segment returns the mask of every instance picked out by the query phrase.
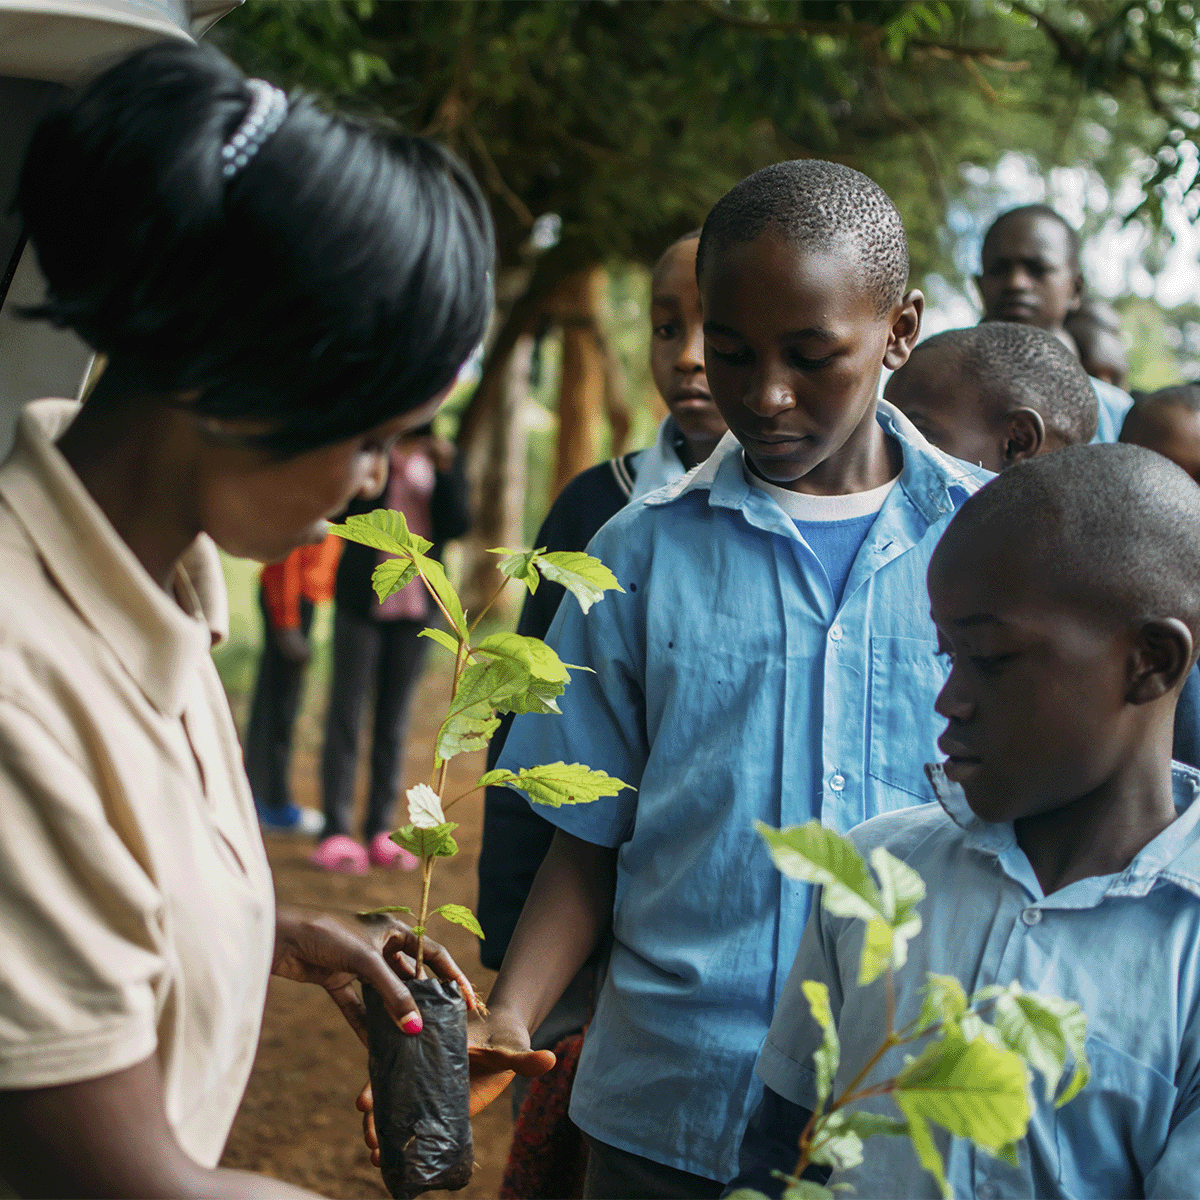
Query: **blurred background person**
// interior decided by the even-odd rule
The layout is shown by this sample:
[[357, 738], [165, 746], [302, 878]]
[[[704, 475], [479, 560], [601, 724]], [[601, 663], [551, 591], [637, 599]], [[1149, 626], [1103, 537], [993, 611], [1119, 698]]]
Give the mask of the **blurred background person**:
[[[344, 547], [336, 576], [332, 663], [321, 772], [325, 818], [320, 842], [309, 860], [321, 869], [362, 875], [371, 866], [411, 869], [418, 860], [390, 840], [396, 798], [402, 787], [406, 733], [413, 693], [424, 667], [429, 640], [419, 635], [436, 614], [423, 583], [417, 578], [380, 604], [370, 582], [376, 566], [389, 555], [349, 541]], [[383, 494], [351, 503], [346, 516], [383, 507], [404, 512], [410, 531], [434, 543], [430, 555], [440, 559], [447, 541], [462, 536], [469, 528], [466, 479], [455, 447], [425, 427], [392, 447]], [[363, 845], [351, 836], [359, 758], [359, 736], [364, 703], [373, 696], [367, 799], [361, 831]]]

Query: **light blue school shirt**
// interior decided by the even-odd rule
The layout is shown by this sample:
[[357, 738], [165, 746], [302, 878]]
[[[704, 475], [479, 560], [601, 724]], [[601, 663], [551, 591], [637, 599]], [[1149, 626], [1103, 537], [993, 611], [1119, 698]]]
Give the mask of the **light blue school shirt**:
[[774, 499], [746, 481], [741, 447], [729, 436], [705, 463], [675, 483], [625, 507], [598, 532], [588, 549], [611, 567], [626, 592], [609, 594], [584, 617], [575, 602], [563, 603], [547, 638], [563, 659], [595, 670], [575, 673], [561, 701], [562, 715], [522, 716], [515, 720], [498, 765], [512, 769], [565, 759], [605, 770], [638, 788], [588, 805], [537, 809], [540, 815], [583, 840], [619, 849], [611, 965], [581, 1057], [569, 1113], [581, 1130], [610, 1145], [719, 1181], [734, 1175], [742, 1130], [758, 1099], [752, 1069], [808, 915], [810, 892], [777, 873], [752, 826], [756, 817], [777, 826], [819, 817], [842, 831], [872, 815], [934, 797], [922, 771], [943, 725], [932, 709], [944, 677], [929, 616], [924, 574], [934, 547], [955, 509], [985, 476], [932, 448], [901, 414], [881, 401], [877, 420], [903, 450], [903, 471], [860, 548], [839, 606], [815, 556]]
[[[946, 1175], [956, 1197], [1173, 1198], [1200, 1196], [1200, 806], [1200, 772], [1176, 763], [1173, 778], [1178, 818], [1116, 875], [1086, 878], [1045, 896], [1010, 823], [986, 823], [973, 815], [960, 788], [940, 777], [941, 804], [878, 816], [849, 835], [864, 855], [881, 845], [922, 874], [929, 892], [920, 907], [924, 929], [910, 944], [908, 965], [896, 975], [898, 1027], [918, 1015], [926, 971], [956, 976], [968, 991], [1018, 980], [1024, 988], [1079, 1001], [1087, 1015], [1091, 1081], [1061, 1110], [1046, 1101], [1040, 1075], [1034, 1078], [1035, 1110], [1015, 1168], [938, 1129], [938, 1147], [949, 1156]], [[844, 1088], [878, 1045], [884, 1001], [882, 980], [865, 989], [856, 987], [863, 924], [814, 911], [757, 1067], [768, 1088], [809, 1109], [816, 1099], [810, 1057], [821, 1041], [799, 986], [804, 978], [826, 982], [841, 1037], [842, 1057], [834, 1088]], [[877, 1137], [867, 1141], [864, 1165], [834, 1177], [853, 1186], [857, 1199], [938, 1197], [937, 1185], [920, 1167], [906, 1138]], [[883, 1080], [902, 1068], [907, 1046], [887, 1054], [869, 1078]], [[894, 1106], [882, 1098], [860, 1106], [897, 1116]]]
[[1118, 442], [1125, 416], [1133, 404], [1132, 396], [1120, 388], [1096, 377], [1088, 377], [1097, 396], [1098, 410], [1098, 420], [1097, 433], [1092, 442], [1109, 444]]

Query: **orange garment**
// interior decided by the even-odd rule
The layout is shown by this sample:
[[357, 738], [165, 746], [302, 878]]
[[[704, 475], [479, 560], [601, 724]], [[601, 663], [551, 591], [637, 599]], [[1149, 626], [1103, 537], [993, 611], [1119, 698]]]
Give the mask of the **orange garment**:
[[264, 566], [260, 578], [264, 597], [273, 627], [279, 629], [299, 628], [300, 622], [300, 599], [302, 595], [315, 605], [333, 598], [337, 568], [343, 544], [339, 537], [330, 533], [320, 545], [304, 545], [293, 551], [282, 561]]

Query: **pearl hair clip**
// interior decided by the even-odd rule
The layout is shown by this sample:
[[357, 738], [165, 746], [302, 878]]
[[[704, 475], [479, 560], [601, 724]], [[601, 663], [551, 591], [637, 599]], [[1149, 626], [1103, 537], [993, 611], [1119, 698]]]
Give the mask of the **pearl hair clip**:
[[223, 177], [228, 179], [244, 168], [265, 142], [280, 127], [287, 115], [288, 105], [286, 93], [263, 79], [251, 78], [245, 81], [252, 94], [252, 101], [245, 117], [221, 151]]

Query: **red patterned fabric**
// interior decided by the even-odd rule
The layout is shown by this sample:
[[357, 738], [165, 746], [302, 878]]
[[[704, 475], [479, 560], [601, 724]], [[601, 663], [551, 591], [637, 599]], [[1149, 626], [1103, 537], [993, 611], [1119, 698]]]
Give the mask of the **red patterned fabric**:
[[527, 1096], [520, 1110], [499, 1194], [500, 1200], [578, 1200], [582, 1197], [587, 1158], [587, 1146], [580, 1132], [569, 1119], [568, 1106], [583, 1040], [583, 1034], [574, 1034], [563, 1039], [553, 1047], [558, 1060], [554, 1070], [531, 1081]]

